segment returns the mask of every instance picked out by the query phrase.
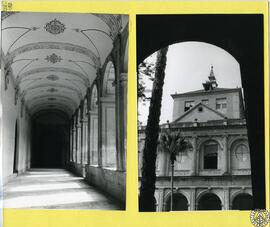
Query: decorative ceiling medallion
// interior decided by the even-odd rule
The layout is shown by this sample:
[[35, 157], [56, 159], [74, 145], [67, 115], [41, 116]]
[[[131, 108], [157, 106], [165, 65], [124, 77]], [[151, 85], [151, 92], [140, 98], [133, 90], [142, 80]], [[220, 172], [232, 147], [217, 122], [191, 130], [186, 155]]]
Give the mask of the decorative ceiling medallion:
[[58, 62], [61, 62], [62, 59], [61, 56], [59, 56], [54, 53], [52, 54], [47, 56], [45, 59], [46, 60], [49, 62], [52, 62], [50, 63], [54, 64]]
[[51, 88], [47, 90], [49, 92], [54, 93], [52, 92], [57, 92], [58, 90], [54, 88]]
[[48, 78], [46, 79], [53, 81], [59, 80], [59, 77], [55, 75], [50, 75], [46, 77]]
[[53, 98], [48, 98], [49, 101], [55, 101], [57, 99], [55, 98], [51, 97]]
[[58, 20], [56, 19], [55, 19], [51, 21], [46, 23], [45, 27], [44, 27], [46, 31], [54, 35], [56, 35], [62, 33], [63, 33], [66, 28], [65, 25]]

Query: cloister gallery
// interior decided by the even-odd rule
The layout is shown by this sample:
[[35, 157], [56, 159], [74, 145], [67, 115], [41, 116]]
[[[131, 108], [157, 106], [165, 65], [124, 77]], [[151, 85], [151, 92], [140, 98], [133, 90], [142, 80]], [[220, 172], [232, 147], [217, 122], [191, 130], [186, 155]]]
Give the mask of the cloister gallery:
[[[3, 163], [4, 207], [65, 208], [110, 209], [121, 209], [125, 208], [126, 130], [128, 26], [128, 15], [94, 14], [42, 13], [2, 12], [1, 86], [2, 98], [2, 109], [1, 116]], [[44, 199], [46, 204], [35, 202], [40, 199]], [[79, 202], [88, 202], [83, 205]]]

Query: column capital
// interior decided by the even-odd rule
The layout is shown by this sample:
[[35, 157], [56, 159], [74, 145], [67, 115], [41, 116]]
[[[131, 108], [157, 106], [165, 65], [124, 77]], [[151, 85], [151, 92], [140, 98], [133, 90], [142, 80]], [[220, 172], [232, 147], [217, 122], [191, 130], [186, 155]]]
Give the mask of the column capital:
[[120, 73], [120, 82], [127, 82], [127, 75], [129, 74], [125, 73]]

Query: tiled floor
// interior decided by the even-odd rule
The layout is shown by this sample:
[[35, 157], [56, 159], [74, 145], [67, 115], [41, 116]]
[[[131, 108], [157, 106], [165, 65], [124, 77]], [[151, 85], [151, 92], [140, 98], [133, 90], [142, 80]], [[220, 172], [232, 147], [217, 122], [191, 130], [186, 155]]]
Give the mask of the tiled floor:
[[4, 208], [22, 208], [45, 209], [80, 209], [103, 210], [116, 210], [123, 209], [119, 203], [107, 195], [104, 194], [92, 186], [85, 183], [81, 177], [78, 177], [65, 170], [59, 169], [33, 169], [13, 179], [8, 184], [4, 185]]

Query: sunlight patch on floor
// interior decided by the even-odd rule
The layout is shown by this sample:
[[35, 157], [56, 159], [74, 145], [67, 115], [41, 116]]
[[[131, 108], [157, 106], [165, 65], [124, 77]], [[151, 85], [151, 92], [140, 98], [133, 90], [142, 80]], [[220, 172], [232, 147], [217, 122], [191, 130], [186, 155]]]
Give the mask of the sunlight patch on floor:
[[9, 208], [19, 208], [32, 207], [45, 206], [61, 204], [66, 204], [84, 202], [91, 202], [95, 200], [95, 196], [92, 196], [86, 192], [72, 192], [68, 193], [63, 193], [55, 195], [40, 195], [26, 196], [22, 196], [18, 198], [13, 198], [4, 200], [4, 207]]
[[82, 187], [81, 184], [77, 183], [64, 183], [56, 184], [58, 183], [53, 184], [54, 183], [50, 184], [32, 184], [24, 186], [17, 186], [13, 187], [8, 191], [13, 192], [21, 192], [26, 191], [24, 192], [31, 191], [37, 191], [52, 190], [61, 189], [59, 190], [70, 189], [77, 189]]

